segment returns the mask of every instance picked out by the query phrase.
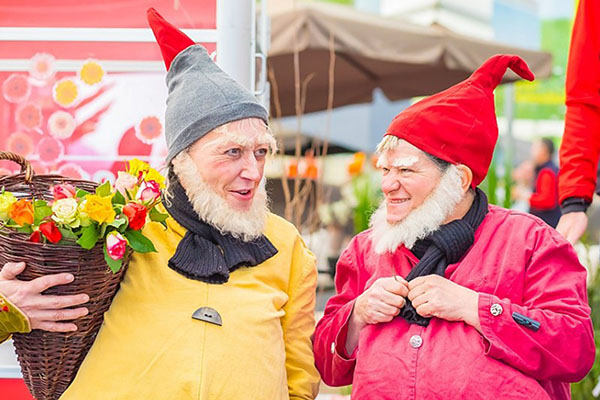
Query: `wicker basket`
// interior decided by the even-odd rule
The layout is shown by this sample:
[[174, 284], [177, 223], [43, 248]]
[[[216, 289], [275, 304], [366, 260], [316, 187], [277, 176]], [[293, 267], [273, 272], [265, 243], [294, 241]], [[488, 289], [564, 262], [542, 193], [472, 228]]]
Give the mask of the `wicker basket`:
[[[79, 367], [93, 343], [103, 321], [103, 315], [108, 309], [126, 269], [129, 258], [124, 259], [123, 267], [117, 275], [112, 273], [105, 262], [102, 247], [104, 242], [100, 240], [92, 250], [84, 250], [75, 243], [62, 245], [35, 243], [29, 241], [29, 235], [18, 233], [0, 226], [0, 266], [7, 262], [26, 261], [27, 269], [17, 278], [27, 281], [49, 274], [69, 272], [75, 276], [75, 281], [66, 285], [53, 287], [43, 293], [53, 295], [88, 294], [91, 300], [84, 305], [89, 309], [89, 314], [74, 321], [78, 328], [76, 332], [58, 333], [35, 330], [30, 333], [13, 335], [14, 344], [25, 382], [33, 396], [38, 400], [57, 400], [74, 379]], [[52, 199], [51, 186], [58, 184], [69, 183], [78, 188], [92, 192], [98, 184], [88, 181], [71, 179], [56, 175], [34, 175], [31, 165], [22, 157], [13, 153], [0, 152], [0, 159], [11, 160], [21, 164], [21, 173], [16, 175], [0, 177], [0, 185], [20, 198]]]

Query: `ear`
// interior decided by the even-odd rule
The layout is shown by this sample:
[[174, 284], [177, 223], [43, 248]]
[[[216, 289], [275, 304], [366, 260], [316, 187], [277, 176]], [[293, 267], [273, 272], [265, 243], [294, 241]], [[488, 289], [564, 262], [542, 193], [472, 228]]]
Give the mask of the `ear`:
[[460, 173], [461, 177], [461, 188], [464, 193], [465, 193], [471, 188], [471, 184], [473, 180], [473, 174], [471, 169], [468, 166], [461, 164], [456, 165], [456, 166]]

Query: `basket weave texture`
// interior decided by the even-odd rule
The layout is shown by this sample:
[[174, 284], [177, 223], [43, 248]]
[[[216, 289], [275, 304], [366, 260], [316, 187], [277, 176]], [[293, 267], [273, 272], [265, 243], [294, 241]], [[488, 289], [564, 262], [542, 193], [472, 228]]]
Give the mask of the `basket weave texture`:
[[[26, 262], [26, 269], [17, 278], [21, 280], [29, 281], [42, 276], [59, 273], [72, 273], [75, 278], [73, 282], [46, 290], [43, 294], [54, 295], [89, 294], [90, 301], [83, 305], [89, 309], [88, 315], [73, 321], [79, 329], [74, 332], [64, 333], [35, 330], [26, 334], [14, 334], [13, 339], [18, 359], [26, 385], [33, 396], [38, 400], [57, 400], [74, 379], [78, 369], [93, 343], [103, 321], [103, 315], [107, 311], [120, 283], [129, 261], [129, 253], [125, 258], [121, 270], [115, 274], [110, 271], [104, 259], [103, 249], [104, 241], [100, 239], [95, 247], [90, 250], [83, 249], [74, 242], [70, 244], [34, 243], [29, 241], [29, 236], [0, 226], [0, 267], [8, 262]], [[88, 181], [71, 179], [56, 175], [34, 175], [28, 162], [22, 157], [12, 153], [0, 152], [0, 159], [9, 159], [22, 165], [21, 174], [0, 177], [0, 186], [13, 193], [19, 198], [30, 198], [52, 200], [51, 186], [68, 183], [80, 189], [93, 192], [98, 184]]]

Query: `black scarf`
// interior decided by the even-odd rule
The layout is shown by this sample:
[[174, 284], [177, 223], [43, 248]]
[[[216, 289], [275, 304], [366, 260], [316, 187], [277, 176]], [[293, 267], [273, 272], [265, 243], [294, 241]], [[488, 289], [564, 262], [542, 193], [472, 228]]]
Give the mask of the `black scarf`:
[[171, 216], [181, 225], [188, 230], [178, 245], [175, 253], [168, 263], [169, 267], [188, 278], [214, 284], [221, 284], [228, 281], [230, 273], [242, 266], [252, 267], [262, 263], [276, 254], [277, 250], [273, 245], [264, 235], [250, 242], [245, 242], [228, 234], [222, 234], [214, 227], [200, 220], [177, 177], [172, 174], [170, 178], [170, 190], [173, 195], [167, 202], [164, 198], [163, 203]]
[[[463, 218], [441, 226], [427, 237], [416, 242], [411, 250], [420, 260], [411, 270], [406, 279], [410, 281], [417, 277], [433, 274], [443, 276], [448, 265], [458, 262], [468, 251], [474, 242], [474, 234], [488, 212], [488, 204], [486, 194], [477, 188], [475, 198], [469, 210]], [[409, 322], [423, 326], [428, 326], [430, 318], [426, 318], [419, 315], [408, 298], [399, 315]]]

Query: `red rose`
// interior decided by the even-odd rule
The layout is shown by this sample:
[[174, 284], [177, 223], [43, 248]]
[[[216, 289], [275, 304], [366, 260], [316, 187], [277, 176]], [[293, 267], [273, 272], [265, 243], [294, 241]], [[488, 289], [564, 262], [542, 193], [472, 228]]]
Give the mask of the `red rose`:
[[130, 202], [122, 210], [124, 215], [128, 218], [129, 222], [129, 227], [133, 230], [137, 230], [141, 229], [144, 225], [146, 220], [147, 212], [146, 207], [138, 203]]
[[39, 243], [41, 240], [41, 233], [39, 230], [35, 230], [31, 235], [29, 239], [30, 243], [31, 242]]
[[57, 243], [61, 240], [62, 236], [62, 235], [60, 231], [53, 222], [45, 222], [40, 225], [39, 229], [46, 238], [52, 243]]
[[52, 192], [54, 200], [57, 200], [67, 198], [74, 198], [76, 195], [76, 188], [69, 184], [62, 184], [60, 185], [56, 185], [52, 187]]

